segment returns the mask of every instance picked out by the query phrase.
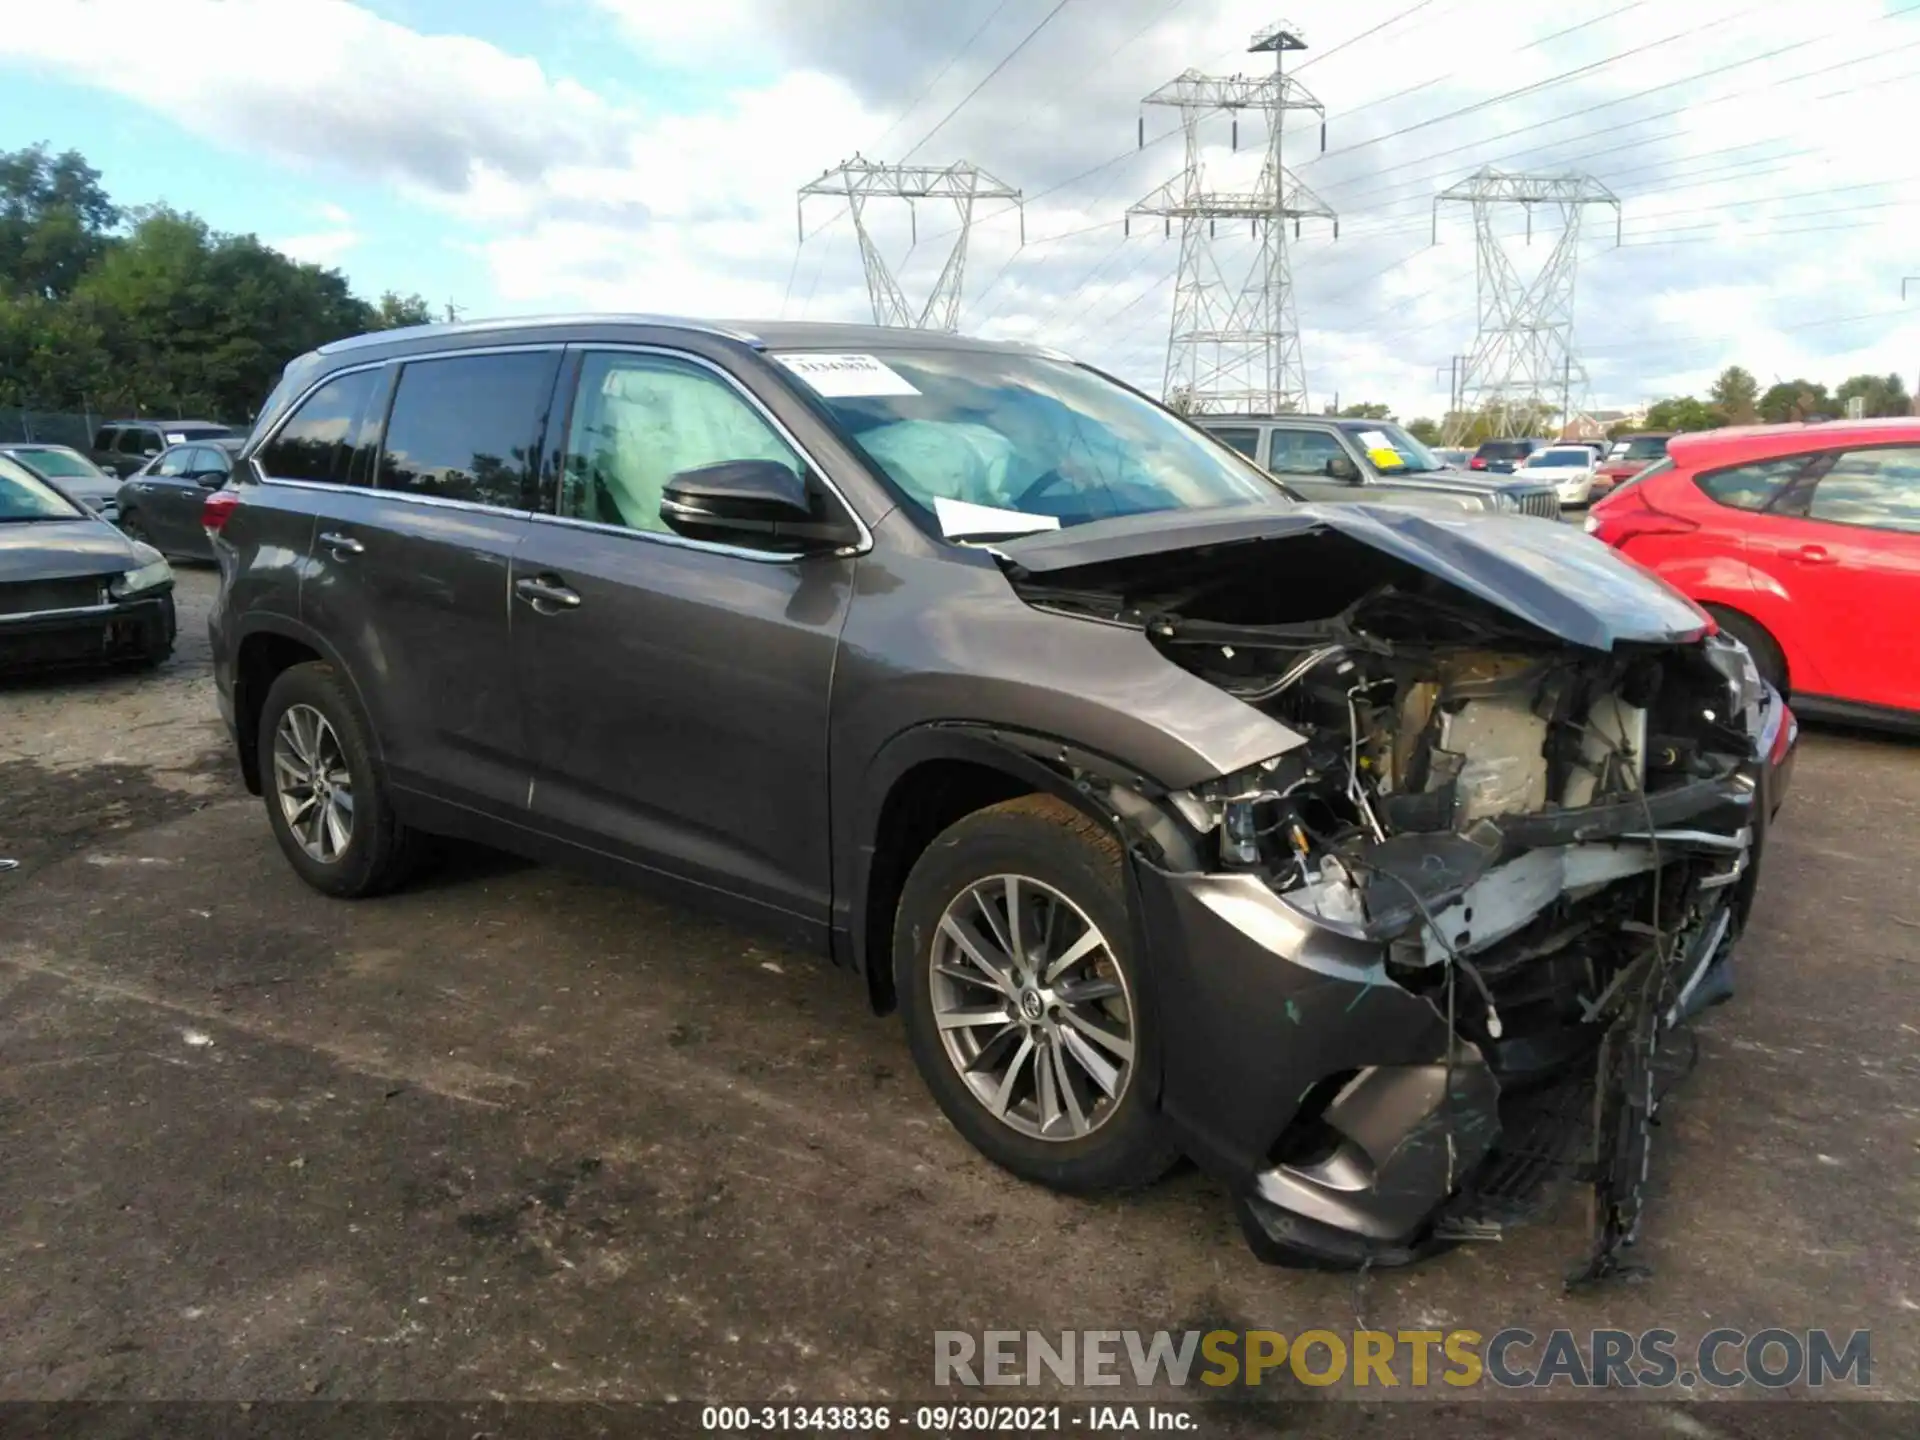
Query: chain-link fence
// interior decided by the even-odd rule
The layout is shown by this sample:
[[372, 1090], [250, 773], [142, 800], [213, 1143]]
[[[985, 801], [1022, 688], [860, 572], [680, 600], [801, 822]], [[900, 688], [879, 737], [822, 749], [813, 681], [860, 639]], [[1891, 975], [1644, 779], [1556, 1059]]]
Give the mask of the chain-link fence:
[[56, 412], [0, 405], [0, 444], [30, 442], [62, 444], [84, 451], [90, 447], [94, 433], [105, 417], [91, 411], [73, 412]]
[[140, 419], [163, 424], [168, 420], [189, 418], [233, 424], [237, 430], [245, 430], [252, 421], [222, 421], [220, 417], [202, 413], [189, 417], [172, 409], [119, 411], [53, 411], [27, 407], [0, 405], [0, 443], [48, 443], [65, 445], [84, 451], [91, 448], [94, 436], [101, 425], [117, 420]]

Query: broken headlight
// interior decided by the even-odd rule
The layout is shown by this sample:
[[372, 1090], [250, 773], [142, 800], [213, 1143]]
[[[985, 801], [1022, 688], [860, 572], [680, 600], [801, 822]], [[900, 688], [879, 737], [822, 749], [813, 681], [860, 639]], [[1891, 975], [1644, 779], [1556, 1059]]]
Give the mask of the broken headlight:
[[1729, 717], [1740, 716], [1748, 734], [1759, 734], [1767, 687], [1748, 648], [1735, 637], [1722, 633], [1708, 638], [1706, 651], [1708, 659], [1727, 681], [1729, 696]]

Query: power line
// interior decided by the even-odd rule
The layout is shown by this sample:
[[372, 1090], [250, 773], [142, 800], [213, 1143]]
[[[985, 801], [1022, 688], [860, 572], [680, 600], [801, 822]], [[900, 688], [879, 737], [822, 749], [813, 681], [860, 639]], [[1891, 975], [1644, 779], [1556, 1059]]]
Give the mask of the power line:
[[[1420, 165], [1512, 137], [1571, 120], [1683, 84], [1690, 84], [1818, 42], [1824, 36], [1794, 42], [1757, 56], [1713, 67], [1683, 78], [1515, 128], [1488, 137], [1385, 167], [1375, 175]], [[1748, 89], [1690, 102], [1675, 109], [1584, 132], [1582, 136], [1570, 137], [1505, 157], [1508, 161], [1561, 145], [1633, 128], [1676, 115], [1691, 114], [1707, 107], [1913, 49], [1918, 40], [1891, 49], [1854, 57]], [[1369, 196], [1429, 183], [1423, 181], [1398, 181], [1364, 190], [1344, 203], [1350, 205]], [[1920, 3], [1875, 18], [1885, 19], [1920, 10]], [[1406, 132], [1391, 132], [1382, 139]]]
[[992, 10], [961, 46], [950, 55], [947, 61], [933, 79], [897, 117], [871, 148], [876, 152], [914, 110], [926, 100], [963, 56], [1007, 7], [1011, 0], [999, 0]]
[[1394, 25], [1434, 3], [1434, 0], [1419, 0], [1417, 3], [1360, 33], [1317, 53], [1295, 67], [1294, 74], [1299, 74], [1314, 64], [1331, 56]]
[[1510, 101], [1617, 64], [1621, 61], [1730, 22], [1752, 12], [1751, 8], [1720, 17], [1658, 40], [1646, 43], [1494, 96], [1312, 158], [1306, 164], [1311, 165], [1354, 153], [1378, 144]]
[[1051, 9], [944, 117], [901, 157], [903, 163], [924, 147], [1015, 58], [1061, 13], [1072, 0], [1058, 0]]

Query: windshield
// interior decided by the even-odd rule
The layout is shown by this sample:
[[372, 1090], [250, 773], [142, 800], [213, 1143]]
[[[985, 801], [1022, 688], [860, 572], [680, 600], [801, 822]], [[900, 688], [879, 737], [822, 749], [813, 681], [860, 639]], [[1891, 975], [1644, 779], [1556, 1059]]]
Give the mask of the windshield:
[[66, 520], [84, 517], [84, 513], [44, 481], [11, 458], [0, 456], [0, 523], [17, 523], [44, 520]]
[[1361, 430], [1352, 430], [1348, 432], [1367, 452], [1369, 459], [1376, 469], [1386, 474], [1427, 473], [1447, 468], [1443, 461], [1402, 427], [1390, 422], [1379, 422]]
[[1586, 467], [1593, 460], [1593, 451], [1583, 449], [1552, 449], [1536, 453], [1526, 459], [1527, 468]]
[[774, 356], [822, 405], [879, 470], [950, 539], [1026, 533], [1126, 515], [1241, 504], [1285, 504], [1281, 490], [1234, 452], [1121, 386], [1068, 362], [1003, 351], [890, 349], [876, 354], [785, 353]]
[[28, 451], [24, 456], [14, 456], [41, 474], [57, 478], [95, 479], [101, 476], [101, 472], [87, 460], [73, 451], [48, 449]]
[[1661, 437], [1642, 437], [1625, 442], [1624, 446], [1617, 446], [1615, 454], [1619, 458], [1638, 460], [1649, 460], [1662, 457], [1666, 454], [1667, 440]]

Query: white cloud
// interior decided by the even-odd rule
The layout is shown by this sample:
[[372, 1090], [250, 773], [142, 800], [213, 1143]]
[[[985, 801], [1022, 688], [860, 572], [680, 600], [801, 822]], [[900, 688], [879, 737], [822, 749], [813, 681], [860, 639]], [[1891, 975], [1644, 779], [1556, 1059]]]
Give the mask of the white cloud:
[[267, 244], [296, 260], [328, 267], [337, 267], [345, 255], [360, 243], [361, 235], [349, 228], [267, 239]]
[[[1826, 0], [1813, 20], [1796, 0], [1707, 0], [1685, 7], [1617, 0], [1517, 9], [1507, 0], [1435, 0], [1371, 37], [1344, 44], [1386, 17], [1337, 0], [1296, 0], [1295, 16], [1314, 48], [1291, 61], [1329, 109], [1329, 151], [1319, 155], [1311, 119], [1290, 132], [1289, 163], [1342, 214], [1340, 240], [1310, 230], [1293, 255], [1309, 382], [1317, 398], [1391, 399], [1405, 415], [1437, 411], [1447, 386], [1434, 372], [1471, 341], [1475, 310], [1473, 233], [1465, 211], [1445, 217], [1440, 245], [1428, 246], [1433, 193], [1479, 167], [1589, 170], [1623, 198], [1625, 247], [1598, 220], [1582, 251], [1576, 324], [1601, 404], [1704, 385], [1724, 363], [1838, 381], [1850, 367], [1887, 371], [1920, 352], [1920, 308], [1899, 312], [1899, 275], [1920, 265], [1910, 239], [1920, 180], [1881, 143], [1920, 100], [1920, 23], [1884, 19], [1872, 0]], [[418, 206], [435, 237], [483, 256], [496, 290], [468, 307], [661, 309], [749, 318], [771, 312], [865, 319], [863, 275], [847, 222], [826, 202], [808, 204], [809, 238], [795, 262], [794, 189], [856, 150], [895, 159], [943, 117], [1046, 13], [1038, 7], [867, 0], [587, 0], [580, 23], [605, 23], [646, 64], [704, 76], [697, 117], [603, 94], [477, 36], [425, 35], [343, 0], [39, 0], [0, 28], [0, 58], [127, 96], [195, 133], [297, 166], [371, 177]], [[973, 160], [1030, 195], [1024, 251], [1013, 216], [984, 206], [971, 253], [966, 328], [1059, 343], [1150, 384], [1160, 376], [1177, 242], [1113, 222], [1181, 165], [1177, 138], [1132, 150], [1140, 97], [1188, 65], [1220, 73], [1266, 68], [1244, 45], [1270, 19], [1270, 0], [1081, 0], [1033, 40], [916, 158]], [[923, 206], [912, 247], [904, 207], [873, 207], [874, 228], [911, 294], [923, 294], [944, 256], [951, 213]], [[324, 204], [312, 232], [281, 243], [335, 263], [369, 227]], [[183, 92], [164, 67], [126, 66], [121, 55], [187, 47], [223, 84]], [[1536, 261], [1551, 238], [1545, 218], [1532, 246], [1508, 242], [1516, 262]], [[1154, 111], [1147, 135], [1166, 135], [1175, 117]]]

